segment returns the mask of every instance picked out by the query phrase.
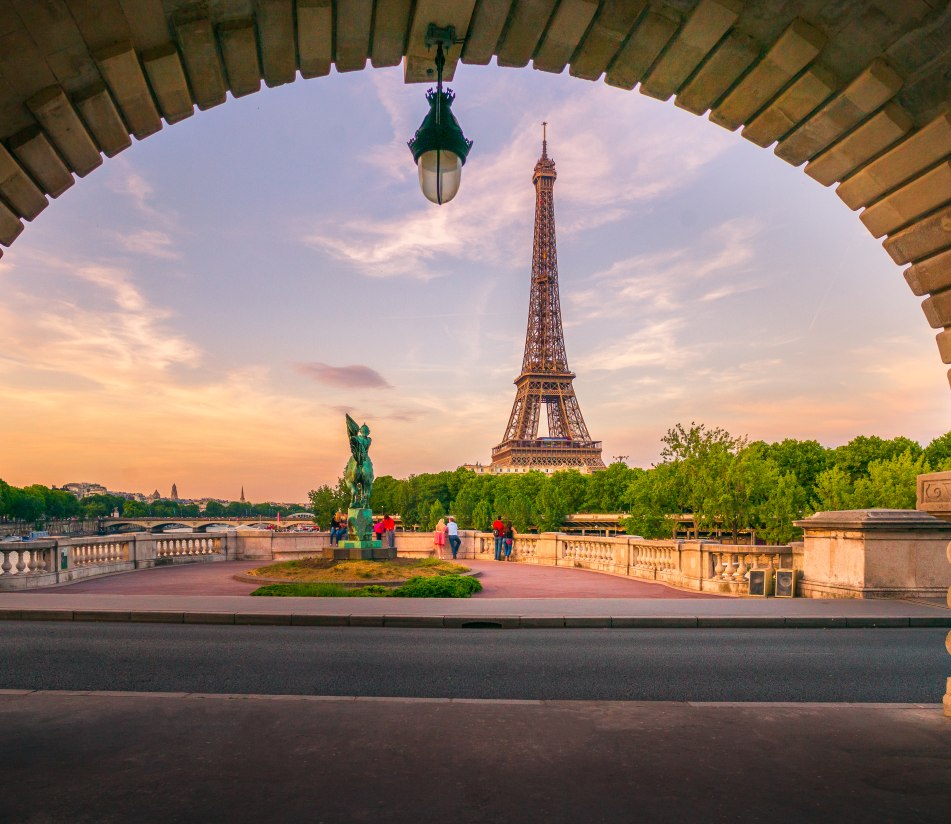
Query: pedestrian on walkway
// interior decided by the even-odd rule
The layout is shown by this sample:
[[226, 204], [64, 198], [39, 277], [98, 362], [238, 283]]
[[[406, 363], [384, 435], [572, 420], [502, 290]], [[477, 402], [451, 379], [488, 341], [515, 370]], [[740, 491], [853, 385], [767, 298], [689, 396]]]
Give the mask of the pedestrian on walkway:
[[510, 520], [505, 522], [504, 543], [504, 557], [505, 561], [509, 561], [513, 549], [516, 532]]
[[436, 525], [434, 532], [433, 539], [434, 557], [438, 558], [442, 557], [446, 541], [446, 524], [445, 519], [440, 518]]
[[459, 535], [459, 529], [454, 517], [450, 515], [446, 526], [448, 539], [450, 546], [453, 560], [456, 560], [459, 547], [461, 543], [461, 539]]
[[384, 514], [382, 522], [383, 526], [384, 542], [384, 546], [388, 548], [395, 548], [395, 520], [388, 514]]
[[374, 539], [382, 543], [384, 530], [383, 520], [382, 519], [374, 523], [373, 527]]
[[494, 538], [494, 559], [499, 562], [502, 558], [502, 554], [505, 529], [505, 525], [498, 515], [492, 525]]

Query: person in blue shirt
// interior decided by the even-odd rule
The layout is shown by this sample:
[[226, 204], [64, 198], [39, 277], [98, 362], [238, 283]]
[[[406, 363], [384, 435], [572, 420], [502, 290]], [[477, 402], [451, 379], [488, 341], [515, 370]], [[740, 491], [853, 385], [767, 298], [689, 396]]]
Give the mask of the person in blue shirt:
[[448, 516], [448, 521], [446, 526], [448, 539], [452, 553], [452, 557], [455, 561], [461, 543], [461, 539], [459, 535], [459, 528], [453, 516]]

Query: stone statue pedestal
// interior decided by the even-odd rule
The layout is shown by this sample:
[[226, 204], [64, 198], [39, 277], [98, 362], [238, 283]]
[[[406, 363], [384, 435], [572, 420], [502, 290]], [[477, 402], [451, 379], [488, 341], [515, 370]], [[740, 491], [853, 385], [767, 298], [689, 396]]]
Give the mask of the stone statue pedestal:
[[372, 512], [369, 508], [348, 508], [348, 530], [349, 536], [355, 536], [339, 542], [333, 553], [334, 560], [388, 560], [396, 558], [396, 548], [383, 547], [381, 541], [374, 539]]

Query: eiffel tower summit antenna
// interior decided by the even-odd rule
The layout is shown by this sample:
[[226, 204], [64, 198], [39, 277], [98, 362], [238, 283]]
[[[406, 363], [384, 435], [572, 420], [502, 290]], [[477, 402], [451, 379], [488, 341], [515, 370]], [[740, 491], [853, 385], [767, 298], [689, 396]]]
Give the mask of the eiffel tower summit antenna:
[[[525, 347], [521, 373], [515, 381], [517, 392], [502, 442], [493, 449], [491, 471], [498, 472], [513, 468], [520, 472], [535, 469], [551, 471], [557, 468], [574, 468], [585, 471], [604, 469], [601, 441], [591, 440], [571, 383], [576, 376], [568, 367], [562, 326], [558, 279], [553, 193], [554, 183], [557, 177], [554, 161], [547, 155], [547, 120], [543, 125], [542, 154], [535, 166], [532, 179], [536, 192], [536, 201], [531, 286]], [[546, 407], [548, 436], [539, 438], [538, 431], [541, 407]]]

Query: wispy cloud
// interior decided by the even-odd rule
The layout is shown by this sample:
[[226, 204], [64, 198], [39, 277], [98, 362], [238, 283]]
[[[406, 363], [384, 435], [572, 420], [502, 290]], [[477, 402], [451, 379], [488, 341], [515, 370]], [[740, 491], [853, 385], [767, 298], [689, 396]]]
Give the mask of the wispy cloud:
[[319, 362], [295, 364], [295, 369], [301, 374], [309, 377], [319, 382], [343, 388], [392, 388], [385, 378], [377, 371], [367, 366], [357, 364], [338, 367]]
[[682, 319], [673, 318], [649, 323], [626, 336], [578, 359], [576, 366], [577, 372], [615, 371], [634, 367], [661, 366], [669, 370], [677, 370], [686, 366], [695, 350], [678, 342], [678, 334], [685, 324]]
[[[610, 90], [597, 87], [574, 90], [556, 100], [534, 101], [519, 118], [502, 148], [494, 152], [474, 150], [463, 172], [463, 189], [452, 203], [437, 208], [414, 196], [412, 209], [387, 218], [370, 217], [365, 213], [316, 223], [301, 234], [301, 241], [371, 277], [400, 276], [431, 280], [446, 271], [451, 258], [507, 265], [524, 248], [531, 231], [534, 195], [526, 175], [540, 152], [537, 122], [545, 119], [554, 124], [549, 143], [559, 169], [558, 202], [566, 207], [561, 213], [559, 232], [565, 236], [623, 219], [638, 205], [682, 187], [731, 144], [727, 134], [699, 144], [668, 120], [643, 128], [643, 119], [652, 115], [649, 105], [632, 96], [620, 107]], [[388, 111], [405, 110], [407, 90], [390, 74], [374, 80], [375, 90]], [[395, 143], [377, 155], [386, 162], [406, 166], [405, 145], [395, 157]], [[405, 129], [403, 119], [392, 117], [394, 128]], [[405, 143], [405, 130], [393, 137]]]
[[[744, 218], [728, 220], [705, 233], [691, 244], [633, 256], [617, 261], [588, 279], [589, 285], [565, 295], [571, 306], [570, 315], [575, 323], [587, 321], [628, 316], [634, 311], [641, 316], [680, 311], [692, 300], [708, 302], [760, 288], [752, 277], [751, 266], [755, 259], [754, 241], [760, 227], [755, 219]], [[714, 285], [701, 285], [707, 281], [715, 281]]]
[[175, 245], [176, 241], [171, 233], [153, 229], [116, 233], [115, 238], [118, 244], [126, 251], [134, 255], [148, 255], [153, 257], [171, 260], [179, 260], [183, 257], [181, 250]]

